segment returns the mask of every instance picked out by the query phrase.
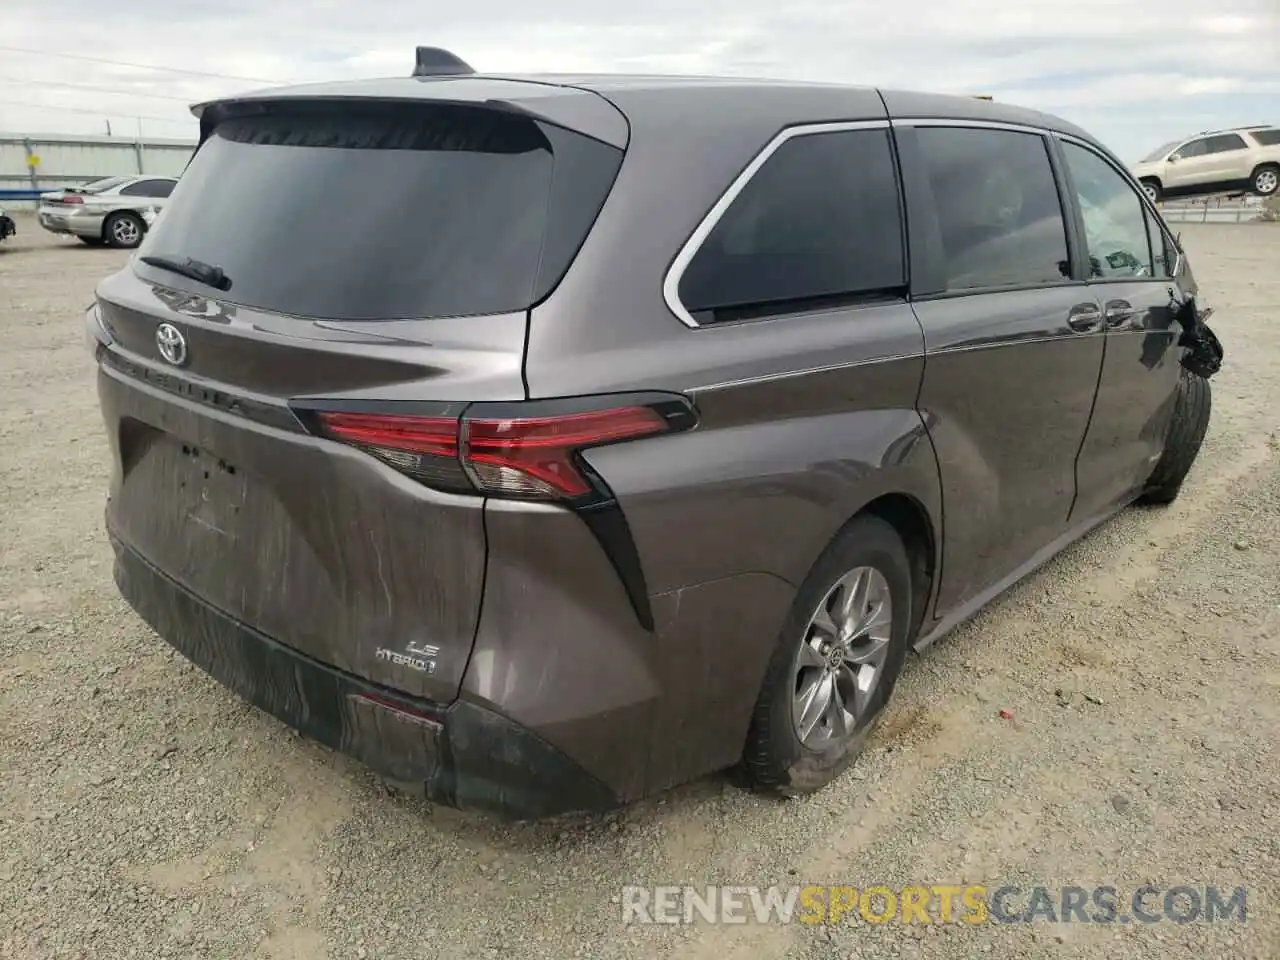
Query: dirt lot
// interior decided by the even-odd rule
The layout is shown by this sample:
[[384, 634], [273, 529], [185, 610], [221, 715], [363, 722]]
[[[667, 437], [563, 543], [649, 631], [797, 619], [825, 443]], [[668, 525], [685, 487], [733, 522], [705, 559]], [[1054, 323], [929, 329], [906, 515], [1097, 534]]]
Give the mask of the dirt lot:
[[[123, 254], [46, 237], [25, 217], [18, 238], [0, 248], [0, 865], [0, 957], [457, 958], [512, 957], [830, 958], [879, 956], [1280, 958], [1280, 287], [1280, 225], [1188, 226], [1184, 231], [1229, 357], [1214, 385], [1215, 415], [1202, 457], [1174, 507], [1127, 511], [909, 666], [887, 724], [863, 762], [828, 792], [804, 802], [766, 801], [714, 777], [606, 819], [508, 827], [390, 795], [359, 766], [293, 736], [169, 653], [116, 596], [100, 519], [108, 466], [81, 320], [96, 280], [124, 262]], [[1123, 897], [1142, 884], [1248, 887], [1248, 922], [944, 926], [852, 923], [830, 930], [799, 925], [621, 927], [620, 883], [772, 883], [931, 884], [1114, 885]]]

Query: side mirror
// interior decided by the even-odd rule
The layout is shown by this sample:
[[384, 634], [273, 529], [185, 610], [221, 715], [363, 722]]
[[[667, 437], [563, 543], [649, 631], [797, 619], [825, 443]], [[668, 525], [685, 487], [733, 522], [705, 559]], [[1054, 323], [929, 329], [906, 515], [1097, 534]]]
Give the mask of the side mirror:
[[1180, 155], [1176, 153], [1170, 155], [1167, 159], [1167, 163], [1177, 163], [1180, 159]]

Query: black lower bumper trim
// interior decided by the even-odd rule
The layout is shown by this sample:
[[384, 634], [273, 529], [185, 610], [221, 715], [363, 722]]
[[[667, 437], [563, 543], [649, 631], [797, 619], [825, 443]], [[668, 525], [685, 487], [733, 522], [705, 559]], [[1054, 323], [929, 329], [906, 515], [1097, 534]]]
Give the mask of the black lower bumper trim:
[[248, 627], [204, 603], [112, 536], [115, 553], [115, 580], [123, 596], [160, 637], [224, 686], [309, 738], [352, 757], [397, 784], [413, 788], [432, 801], [463, 809], [482, 810], [510, 818], [533, 819], [573, 811], [606, 810], [619, 802], [605, 785], [533, 732], [476, 703], [460, 699], [447, 707], [414, 698], [334, 669]]

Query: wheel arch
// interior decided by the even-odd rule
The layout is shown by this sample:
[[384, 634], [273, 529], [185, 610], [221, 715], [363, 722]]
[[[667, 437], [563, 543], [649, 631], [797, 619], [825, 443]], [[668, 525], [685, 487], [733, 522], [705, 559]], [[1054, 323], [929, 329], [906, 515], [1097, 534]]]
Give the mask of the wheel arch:
[[881, 493], [856, 508], [829, 538], [819, 556], [843, 535], [848, 528], [862, 517], [874, 516], [891, 526], [902, 540], [910, 560], [913, 592], [911, 637], [916, 636], [934, 597], [941, 567], [941, 522], [918, 496], [904, 491], [891, 491]]
[[1249, 185], [1252, 186], [1260, 172], [1266, 169], [1273, 169], [1280, 175], [1280, 161], [1272, 160], [1266, 160], [1255, 165], [1249, 176]]
[[911, 635], [914, 640], [923, 621], [936, 584], [941, 556], [939, 533], [926, 507], [918, 499], [904, 493], [889, 493], [881, 496], [870, 502], [855, 516], [870, 515], [878, 517], [891, 525], [902, 539], [911, 563], [913, 593], [912, 602], [912, 626]]
[[110, 243], [110, 238], [108, 233], [110, 224], [116, 219], [122, 217], [127, 217], [136, 221], [144, 238], [149, 229], [144, 217], [137, 211], [128, 207], [110, 209], [103, 215], [99, 235], [104, 242]]

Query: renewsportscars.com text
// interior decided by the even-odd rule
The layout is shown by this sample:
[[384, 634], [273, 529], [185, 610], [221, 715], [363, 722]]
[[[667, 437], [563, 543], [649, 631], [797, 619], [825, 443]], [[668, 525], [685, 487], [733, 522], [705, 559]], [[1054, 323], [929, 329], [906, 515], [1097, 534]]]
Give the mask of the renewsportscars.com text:
[[620, 897], [623, 924], [691, 924], [696, 922], [734, 924], [836, 924], [848, 922], [922, 924], [1053, 923], [1128, 924], [1223, 922], [1245, 923], [1247, 916], [1247, 890], [1207, 885], [1141, 886], [1126, 892], [1112, 886], [998, 886], [934, 884], [893, 887], [882, 885], [859, 887], [849, 885], [743, 886], [625, 886]]

